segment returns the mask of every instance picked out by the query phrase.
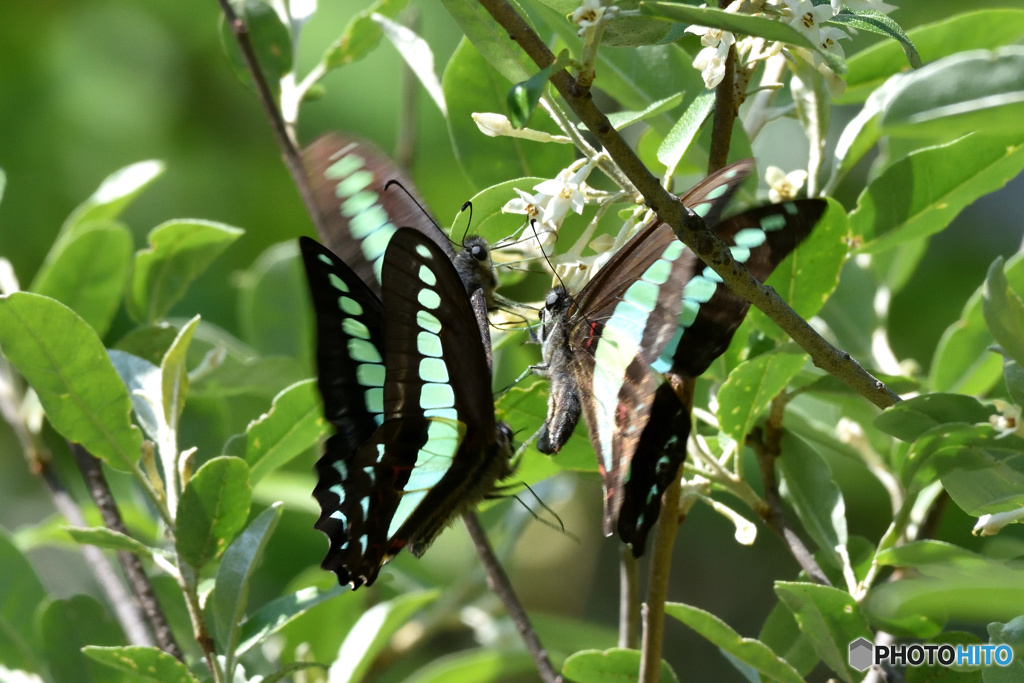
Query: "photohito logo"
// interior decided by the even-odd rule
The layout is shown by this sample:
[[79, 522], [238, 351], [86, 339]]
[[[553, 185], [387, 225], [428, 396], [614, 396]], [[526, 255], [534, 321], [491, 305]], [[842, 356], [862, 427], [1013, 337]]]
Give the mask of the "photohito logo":
[[872, 665], [887, 662], [892, 665], [900, 666], [943, 665], [988, 665], [1008, 666], [1013, 660], [1013, 650], [1007, 645], [976, 644], [964, 645], [938, 644], [895, 644], [887, 646], [876, 646], [865, 638], [858, 638], [849, 645], [849, 665], [858, 671], [864, 671]]

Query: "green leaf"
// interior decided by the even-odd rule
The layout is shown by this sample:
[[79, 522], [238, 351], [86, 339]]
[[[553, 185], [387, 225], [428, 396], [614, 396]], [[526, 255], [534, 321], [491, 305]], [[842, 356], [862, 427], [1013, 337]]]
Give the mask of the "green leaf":
[[161, 440], [165, 426], [160, 369], [148, 361], [123, 351], [110, 350], [108, 354], [115, 368], [128, 390], [136, 419], [147, 435], [155, 443]]
[[36, 294], [21, 292], [0, 298], [0, 349], [35, 390], [51, 424], [65, 438], [80, 445], [115, 469], [129, 471], [140, 456], [142, 434], [130, 421], [131, 405], [128, 393], [95, 332], [89, 325], [63, 304]]
[[1004, 361], [1004, 381], [1010, 398], [1012, 402], [1018, 405], [1024, 405], [1024, 367], [1013, 361]]
[[[58, 243], [70, 237], [77, 226], [90, 222], [116, 219], [129, 204], [158, 177], [165, 171], [165, 164], [155, 159], [136, 163], [121, 169], [107, 177], [87, 200], [73, 211], [62, 227]], [[57, 250], [57, 245], [52, 249]]]
[[54, 245], [55, 254], [49, 255], [32, 284], [31, 291], [60, 301], [80, 315], [101, 337], [106, 333], [123, 297], [129, 271], [132, 248], [132, 237], [122, 224], [90, 222]]
[[830, 556], [834, 565], [843, 569], [848, 582], [854, 582], [847, 547], [848, 539], [845, 502], [842, 494], [832, 475], [830, 467], [817, 451], [801, 438], [785, 432], [781, 441], [781, 456], [777, 460], [783, 476], [781, 493], [786, 501], [793, 507], [807, 532], [819, 547]]
[[1010, 683], [1024, 679], [1024, 616], [1019, 616], [1006, 623], [989, 623], [987, 629], [992, 645], [1009, 645], [1013, 651], [1013, 658], [1011, 663], [1006, 666], [987, 667], [984, 671], [984, 683]]
[[531, 673], [536, 676], [536, 666], [531, 656], [520, 650], [502, 650], [491, 648], [466, 650], [437, 658], [415, 672], [407, 679], [405, 683], [446, 683], [450, 681], [473, 681], [477, 683], [496, 683], [514, 679], [527, 678]]
[[[470, 116], [475, 112], [502, 112], [506, 105], [506, 95], [512, 83], [494, 70], [468, 40], [463, 38], [445, 68], [442, 84], [448, 108], [448, 124], [457, 158], [467, 178], [475, 188], [486, 187], [520, 176], [536, 176], [551, 178], [573, 161], [573, 150], [565, 145], [556, 145], [509, 137], [490, 138], [483, 135]], [[534, 121], [534, 128], [551, 133], [561, 133], [546, 116]], [[525, 80], [529, 74], [524, 74], [519, 80]]]
[[173, 656], [154, 647], [133, 646], [115, 647], [104, 647], [88, 646], [83, 649], [84, 654], [94, 660], [113, 668], [132, 675], [134, 680], [146, 680], [161, 683], [198, 683], [198, 679], [193, 676], [184, 662], [179, 661]]
[[372, 14], [378, 14], [392, 19], [408, 5], [408, 0], [376, 0], [371, 6], [355, 15], [349, 22], [339, 39], [328, 48], [321, 59], [321, 63], [329, 70], [350, 64], [364, 57], [379, 44], [382, 32], [379, 24], [372, 19]]
[[334, 584], [331, 588], [324, 590], [314, 587], [305, 588], [267, 603], [247, 617], [242, 626], [240, 640], [235, 652], [240, 656], [255, 646], [264, 642], [272, 635], [278, 632], [289, 623], [304, 614], [307, 610], [347, 591], [347, 587]]
[[1018, 363], [1024, 362], [1024, 304], [1019, 297], [1008, 285], [1004, 271], [1003, 259], [999, 257], [990, 266], [985, 284], [983, 300], [983, 311], [985, 319], [994, 339], [998, 342], [1004, 354]]
[[9, 667], [37, 671], [41, 668], [39, 646], [35, 638], [35, 615], [37, 607], [47, 598], [46, 590], [37, 576], [34, 569], [22, 552], [15, 546], [6, 530], [0, 528], [0, 576], [0, 662]]
[[712, 28], [717, 28], [741, 34], [762, 37], [772, 41], [777, 41], [812, 49], [818, 49], [804, 35], [787, 24], [771, 19], [724, 11], [716, 8], [698, 7], [666, 2], [655, 2], [645, 1], [640, 4], [640, 11], [646, 15]]
[[776, 581], [775, 592], [794, 615], [802, 633], [811, 641], [818, 655], [840, 678], [848, 683], [862, 680], [865, 674], [852, 669], [848, 662], [848, 644], [862, 637], [873, 642], [873, 634], [855, 599], [844, 591], [831, 587], [805, 583]]
[[114, 348], [118, 350], [141, 358], [154, 365], [159, 365], [166, 352], [177, 337], [178, 329], [170, 324], [165, 322], [151, 325], [145, 325], [137, 327], [126, 334], [115, 343]]
[[[620, 130], [633, 124], [653, 117], [676, 108], [683, 100], [685, 92], [679, 92], [651, 104], [642, 110], [636, 111], [624, 111], [614, 112], [608, 115], [608, 120], [616, 130]], [[581, 123], [580, 128], [586, 129]]]
[[222, 552], [244, 525], [249, 512], [252, 494], [249, 478], [249, 469], [243, 460], [229, 456], [219, 456], [205, 463], [188, 481], [181, 496], [176, 515], [176, 549], [180, 556], [197, 570]]
[[[829, 208], [806, 240], [784, 259], [766, 281], [795, 312], [805, 319], [809, 319], [819, 312], [838, 285], [840, 273], [846, 260], [848, 250], [849, 226], [845, 212], [840, 204], [833, 199], [828, 198]], [[757, 308], [750, 311], [752, 322], [756, 328], [777, 339], [787, 339], [786, 335]]]
[[[975, 49], [989, 49], [1015, 43], [1024, 32], [1024, 11], [1017, 9], [981, 9], [952, 16], [935, 23], [918, 27], [908, 32], [908, 37], [915, 45], [925, 63], [930, 64], [952, 54]], [[899, 44], [891, 41], [882, 41], [848, 58], [847, 89], [835, 101], [841, 105], [862, 102], [889, 77], [908, 68]]]
[[550, 65], [532, 76], [528, 79], [514, 84], [507, 94], [506, 101], [506, 106], [509, 113], [509, 119], [513, 127], [519, 129], [525, 128], [537, 107], [547, 85], [547, 81], [554, 67], [558, 64], [558, 59]]
[[189, 285], [233, 242], [245, 231], [224, 224], [197, 220], [173, 220], [159, 225], [150, 232], [148, 238], [150, 247], [136, 253], [127, 304], [130, 314], [139, 322], [152, 322], [165, 316], [171, 308], [185, 293]]
[[1017, 437], [1002, 438], [986, 425], [978, 430], [975, 439], [950, 439], [947, 445], [936, 450], [931, 457], [930, 464], [935, 468], [941, 479], [944, 488], [954, 502], [969, 515], [979, 517], [983, 515], [1017, 510], [1024, 507], [1024, 441]]
[[840, 135], [833, 152], [832, 175], [824, 188], [826, 192], [831, 193], [856, 164], [870, 151], [882, 136], [879, 121], [883, 110], [896, 85], [895, 81], [888, 81], [870, 94], [860, 111], [849, 121]]
[[[636, 650], [614, 648], [606, 650], [585, 650], [577, 652], [567, 658], [562, 666], [562, 674], [566, 679], [580, 683], [625, 683], [631, 681], [639, 681], [639, 673], [641, 653]], [[662, 660], [660, 668], [660, 680], [669, 683], [677, 683], [678, 679], [668, 663]]]
[[241, 626], [247, 607], [250, 582], [253, 573], [261, 558], [267, 543], [281, 517], [284, 508], [276, 502], [260, 513], [231, 544], [224, 553], [217, 571], [214, 589], [208, 600], [208, 608], [214, 619], [214, 627], [219, 653], [228, 653], [227, 669], [230, 677], [234, 667], [235, 650], [241, 633]]
[[246, 461], [251, 471], [250, 479], [253, 485], [269, 473], [280, 467], [304, 451], [317, 443], [318, 439], [328, 432], [329, 426], [323, 417], [320, 397], [316, 389], [316, 380], [310, 379], [294, 384], [276, 396], [269, 411], [250, 423], [246, 431]]
[[[1001, 360], [998, 355], [987, 351], [993, 340], [985, 322], [983, 308], [984, 284], [968, 300], [964, 307], [959, 320], [950, 325], [940, 339], [932, 365], [929, 384], [936, 391], [946, 391], [977, 395], [985, 394], [998, 380]], [[1013, 291], [1024, 291], [1024, 254], [1017, 254], [1009, 260], [1004, 269], [1007, 280]]]
[[[160, 367], [161, 404], [163, 409], [163, 421], [172, 432], [176, 432], [180, 416], [184, 408], [188, 387], [188, 376], [185, 364], [186, 356], [192, 338], [201, 318], [197, 315], [182, 327], [171, 346], [163, 357]], [[176, 453], [171, 456], [177, 457]]]
[[83, 528], [77, 527], [62, 527], [76, 542], [118, 551], [126, 551], [147, 559], [152, 557], [153, 550], [132, 537], [116, 531], [102, 527]]
[[78, 594], [66, 600], [54, 600], [41, 609], [38, 626], [52, 680], [57, 683], [106, 682], [134, 681], [138, 678], [126, 676], [86, 657], [81, 651], [84, 646], [124, 646], [125, 639], [116, 621], [108, 614], [97, 600], [85, 594]]
[[865, 253], [875, 253], [909, 241], [922, 239], [944, 229], [963, 208], [979, 197], [999, 189], [1024, 168], [1024, 136], [1009, 140], [972, 135], [947, 144], [921, 149], [887, 167], [860, 195], [856, 209], [849, 215], [853, 234], [862, 236], [865, 243], [861, 250]]
[[[905, 683], [982, 683], [982, 672], [976, 668], [965, 665], [944, 666], [937, 661], [933, 665], [928, 665], [927, 660], [920, 666], [906, 668]], [[927, 640], [926, 644], [942, 645], [946, 644], [955, 646], [962, 645], [977, 645], [982, 643], [976, 635], [961, 631], [947, 631]]]
[[[604, 25], [604, 30], [601, 36], [601, 44], [613, 47], [627, 47], [632, 48], [673, 42], [683, 37], [686, 24], [670, 23], [659, 19], [640, 16], [623, 16], [619, 14], [608, 19]], [[621, 12], [635, 11], [641, 4], [639, 0], [622, 0], [615, 3]]]
[[758, 640], [742, 637], [726, 623], [714, 615], [698, 608], [680, 603], [666, 603], [665, 608], [666, 614], [689, 626], [722, 650], [774, 681], [797, 683], [802, 683], [803, 679], [791, 665], [772, 651], [768, 646]]
[[[479, 56], [502, 76], [510, 84], [526, 80], [533, 74], [536, 68], [533, 62], [515, 41], [508, 39], [507, 33], [482, 5], [462, 0], [442, 0], [442, 4], [461, 29], [465, 37], [455, 53], [468, 49], [465, 45], [467, 40], [473, 44], [474, 54]], [[445, 83], [445, 98], [449, 105], [449, 124], [455, 113], [451, 106], [452, 102], [447, 83]], [[526, 16], [516, 2], [510, 2], [511, 6], [522, 16]], [[475, 111], [489, 111], [484, 108]], [[445, 78], [447, 81], [447, 68]]]
[[947, 140], [974, 132], [983, 135], [1019, 135], [1019, 123], [1024, 114], [1024, 47], [1010, 46], [995, 51], [983, 50], [960, 53], [940, 60], [901, 78], [881, 116], [880, 125], [885, 134]]
[[909, 578], [877, 585], [871, 590], [863, 604], [865, 612], [873, 621], [897, 633], [906, 633], [921, 637], [931, 637], [940, 631], [943, 623], [949, 619], [973, 621], [1011, 619], [1024, 612], [1024, 579], [1016, 565], [983, 556], [949, 544], [930, 541], [914, 543], [900, 549], [893, 549], [879, 558], [887, 564], [915, 567], [916, 571], [908, 574]]
[[901, 28], [899, 24], [883, 13], [875, 10], [863, 10], [851, 11], [844, 7], [839, 13], [828, 20], [829, 23], [848, 26], [856, 30], [862, 30], [895, 39], [901, 46], [910, 65], [916, 69], [921, 68], [922, 64], [920, 57], [912, 41]]
[[[473, 233], [487, 239], [490, 244], [494, 244], [510, 235], [524, 225], [526, 217], [522, 214], [503, 213], [501, 209], [509, 201], [517, 197], [516, 188], [532, 194], [534, 187], [546, 179], [534, 176], [509, 180], [487, 188], [470, 198], [473, 209]], [[466, 227], [466, 214], [460, 211], [454, 218], [448, 231], [449, 237], [458, 243]], [[492, 251], [492, 259], [502, 259], [502, 250]], [[504, 271], [502, 277], [502, 284], [506, 285], [511, 282]]]
[[914, 397], [900, 402], [887, 409], [876, 418], [875, 426], [884, 432], [904, 441], [913, 441], [929, 430], [943, 424], [952, 423], [987, 423], [993, 408], [984, 406], [976, 398], [959, 394], [932, 393]]
[[820, 660], [807, 637], [802, 634], [792, 614], [781, 601], [776, 603], [766, 619], [759, 634], [758, 639], [787, 661], [802, 676], [809, 674]]
[[295, 240], [274, 244], [261, 254], [249, 269], [239, 274], [236, 279], [238, 290], [238, 319], [243, 339], [254, 347], [261, 356], [278, 355], [299, 358], [306, 362], [311, 362], [313, 320], [306, 290], [307, 285]]
[[[237, 17], [244, 22], [257, 63], [276, 101], [280, 100], [282, 78], [293, 69], [292, 34], [271, 5], [264, 0], [230, 0]], [[251, 74], [239, 48], [230, 26], [222, 20], [221, 27], [222, 44], [238, 77], [247, 88], [255, 89]]]
[[676, 168], [679, 162], [691, 146], [701, 126], [710, 114], [714, 106], [715, 95], [713, 91], [702, 90], [687, 108], [683, 115], [672, 128], [658, 148], [657, 157], [670, 171]]
[[775, 396], [785, 389], [789, 381], [805, 364], [807, 357], [802, 351], [781, 350], [767, 353], [742, 363], [733, 370], [718, 393], [718, 417], [721, 429], [738, 443], [742, 444], [756, 421]]
[[363, 680], [373, 662], [397, 630], [405, 624], [414, 613], [437, 599], [441, 595], [438, 590], [408, 593], [374, 606], [363, 614], [347, 635], [329, 672], [328, 679], [334, 683], [347, 683]]

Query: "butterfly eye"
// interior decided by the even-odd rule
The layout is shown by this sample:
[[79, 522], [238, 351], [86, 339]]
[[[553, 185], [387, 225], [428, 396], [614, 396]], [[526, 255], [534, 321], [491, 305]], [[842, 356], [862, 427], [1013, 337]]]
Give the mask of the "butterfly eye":
[[474, 259], [480, 262], [486, 261], [488, 257], [488, 252], [487, 248], [480, 244], [476, 244], [471, 247], [471, 254]]
[[552, 291], [547, 294], [545, 301], [545, 307], [549, 309], [554, 307], [558, 303], [559, 295], [557, 291]]

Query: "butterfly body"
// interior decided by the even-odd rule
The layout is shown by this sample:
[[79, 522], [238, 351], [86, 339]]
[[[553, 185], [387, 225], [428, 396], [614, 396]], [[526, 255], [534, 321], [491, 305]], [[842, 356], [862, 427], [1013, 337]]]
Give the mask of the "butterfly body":
[[420, 232], [402, 227], [392, 234], [382, 262], [381, 299], [377, 297], [355, 272], [329, 250], [304, 237], [300, 242], [318, 321], [318, 374], [326, 415], [338, 432], [326, 441], [325, 454], [317, 463], [318, 483], [313, 492], [323, 510], [315, 526], [327, 534], [330, 546], [322, 566], [337, 573], [341, 584], [372, 585], [383, 564], [406, 547], [418, 557], [456, 516], [472, 508], [494, 490], [496, 483], [512, 473], [510, 429], [495, 420], [486, 355], [470, 299], [448, 253]]

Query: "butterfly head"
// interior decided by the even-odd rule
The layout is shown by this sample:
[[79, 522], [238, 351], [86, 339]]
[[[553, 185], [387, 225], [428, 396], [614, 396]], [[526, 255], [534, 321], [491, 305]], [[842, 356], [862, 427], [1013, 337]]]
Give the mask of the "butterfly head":
[[465, 239], [462, 246], [455, 259], [455, 266], [469, 294], [478, 289], [483, 289], [486, 297], [488, 309], [494, 308], [493, 293], [498, 284], [498, 275], [490, 257], [490, 247], [484, 238], [477, 236], [470, 236]]

